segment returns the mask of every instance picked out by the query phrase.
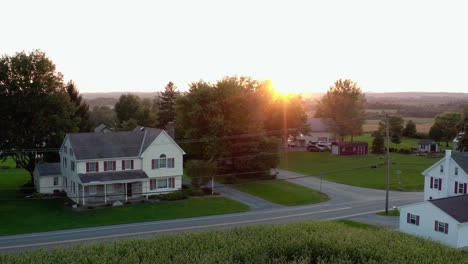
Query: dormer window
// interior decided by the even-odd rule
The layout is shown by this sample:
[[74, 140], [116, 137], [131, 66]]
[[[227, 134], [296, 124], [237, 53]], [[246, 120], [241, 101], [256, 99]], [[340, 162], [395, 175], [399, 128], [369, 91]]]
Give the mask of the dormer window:
[[443, 173], [444, 171], [444, 166], [442, 165], [440, 165], [440, 173]]

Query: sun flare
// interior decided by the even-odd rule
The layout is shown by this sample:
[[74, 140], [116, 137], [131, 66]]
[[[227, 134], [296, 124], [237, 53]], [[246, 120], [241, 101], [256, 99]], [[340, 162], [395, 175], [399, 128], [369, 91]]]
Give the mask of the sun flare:
[[268, 88], [272, 93], [274, 96], [281, 97], [287, 97], [293, 95], [301, 94], [302, 92], [297, 89], [293, 89], [289, 86], [285, 85], [277, 85], [270, 79], [268, 80], [265, 81], [265, 82]]

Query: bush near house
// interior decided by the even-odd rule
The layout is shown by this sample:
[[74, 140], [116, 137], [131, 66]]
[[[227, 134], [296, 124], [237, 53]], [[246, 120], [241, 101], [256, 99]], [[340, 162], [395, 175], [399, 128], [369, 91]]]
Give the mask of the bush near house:
[[461, 263], [468, 263], [468, 253], [446, 247], [440, 244], [398, 232], [349, 221], [338, 222], [308, 222], [289, 224], [262, 225], [209, 232], [168, 235], [146, 239], [135, 239], [104, 243], [76, 245], [64, 248], [0, 255], [0, 263], [116, 263], [276, 263]]

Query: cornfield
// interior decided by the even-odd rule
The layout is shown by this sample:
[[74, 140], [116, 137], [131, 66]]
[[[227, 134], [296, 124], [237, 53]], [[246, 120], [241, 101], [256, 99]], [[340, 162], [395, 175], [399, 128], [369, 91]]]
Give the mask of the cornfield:
[[289, 224], [261, 225], [217, 231], [170, 235], [141, 239], [130, 239], [112, 242], [76, 245], [48, 250], [40, 250], [18, 253], [0, 254], [0, 263], [147, 263], [468, 263], [468, 253], [446, 247], [436, 243], [411, 236], [402, 233], [359, 224], [347, 221], [338, 222], [308, 222]]

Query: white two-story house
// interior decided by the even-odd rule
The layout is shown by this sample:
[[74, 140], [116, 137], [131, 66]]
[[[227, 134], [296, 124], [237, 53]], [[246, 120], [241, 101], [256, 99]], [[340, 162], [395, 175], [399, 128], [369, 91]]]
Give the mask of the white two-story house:
[[452, 154], [451, 150], [446, 150], [446, 156], [427, 169], [422, 173], [425, 178], [424, 191], [424, 201], [414, 204], [407, 205], [400, 208], [400, 230], [406, 233], [412, 234], [438, 241], [450, 246], [458, 248], [468, 246], [468, 197], [467, 193], [468, 177], [468, 153], [462, 153]]
[[100, 205], [109, 204], [115, 201], [125, 202], [130, 200], [146, 198], [152, 195], [167, 193], [181, 189], [183, 170], [183, 157], [185, 153], [164, 130], [151, 128], [139, 127], [133, 131], [100, 133], [72, 133], [66, 135], [60, 150], [60, 168], [61, 174], [58, 180], [59, 186], [55, 185], [53, 189], [61, 189], [65, 190], [69, 198], [80, 205]]

